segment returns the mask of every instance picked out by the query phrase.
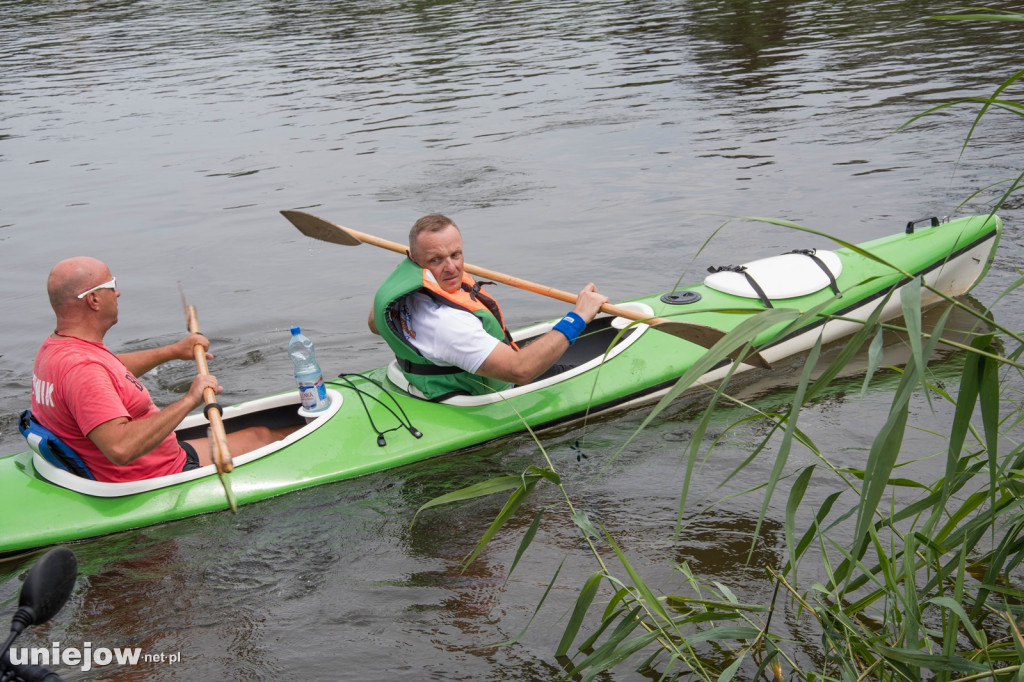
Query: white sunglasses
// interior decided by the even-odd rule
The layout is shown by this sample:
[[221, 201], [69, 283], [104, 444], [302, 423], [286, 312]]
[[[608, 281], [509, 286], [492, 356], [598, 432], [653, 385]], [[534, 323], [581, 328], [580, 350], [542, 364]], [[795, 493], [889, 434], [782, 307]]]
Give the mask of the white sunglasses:
[[85, 291], [77, 295], [78, 300], [83, 298], [90, 293], [103, 289], [116, 289], [116, 277], [113, 277], [110, 281], [96, 286]]

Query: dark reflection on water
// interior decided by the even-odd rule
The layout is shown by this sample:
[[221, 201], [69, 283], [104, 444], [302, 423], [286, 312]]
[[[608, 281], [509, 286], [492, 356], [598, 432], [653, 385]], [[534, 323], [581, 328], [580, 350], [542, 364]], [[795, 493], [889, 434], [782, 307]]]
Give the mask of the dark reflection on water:
[[760, 527], [760, 534], [756, 533], [756, 518], [731, 514], [725, 510], [708, 519], [700, 519], [686, 528], [685, 541], [677, 550], [677, 561], [688, 565], [695, 575], [710, 576], [728, 574], [741, 578], [743, 565], [749, 569], [745, 580], [755, 583], [763, 582], [765, 567], [778, 567], [784, 564], [784, 541], [782, 523], [770, 518]]
[[[26, 403], [33, 353], [53, 324], [43, 290], [45, 274], [58, 258], [85, 252], [105, 259], [123, 284], [119, 322], [107, 338], [116, 350], [175, 340], [183, 328], [176, 282], [182, 282], [214, 346], [213, 368], [232, 403], [289, 387], [292, 373], [284, 349], [289, 325], [299, 323], [313, 336], [327, 373], [380, 366], [389, 354], [363, 327], [369, 297], [394, 259], [368, 247], [356, 252], [303, 239], [276, 212], [302, 206], [338, 222], [399, 241], [422, 212], [449, 212], [467, 234], [467, 260], [569, 290], [593, 280], [617, 301], [699, 280], [707, 264], [741, 262], [781, 250], [826, 244], [758, 223], [733, 223], [702, 248], [723, 214], [784, 216], [856, 242], [890, 233], [923, 214], [949, 215], [973, 191], [1019, 173], [1021, 119], [994, 113], [961, 158], [960, 147], [976, 111], [952, 108], [895, 133], [910, 117], [949, 97], [987, 94], [1019, 68], [1020, 31], [1005, 25], [906, 23], [933, 11], [925, 3], [727, 2], [275, 2], [112, 0], [105, 2], [3, 2], [4, 29], [0, 41], [0, 278], [6, 324], [0, 327], [0, 453], [24, 449], [13, 422]], [[79, 544], [82, 578], [72, 604], [34, 640], [139, 645], [151, 653], [182, 651], [182, 663], [73, 674], [74, 679], [553, 679], [559, 668], [551, 655], [581, 582], [597, 568], [552, 491], [541, 491], [464, 575], [457, 568], [502, 504], [501, 499], [433, 510], [409, 527], [415, 510], [432, 496], [541, 461], [529, 439], [516, 439], [499, 446], [275, 499], [241, 509]], [[674, 536], [685, 457], [703, 397], [682, 399], [603, 470], [643, 418], [642, 409], [548, 435], [544, 441], [576, 502], [611, 530], [643, 574], [664, 594], [683, 589], [677, 561], [751, 599], [765, 599], [762, 567], [783, 561], [780, 508], [768, 508], [760, 539], [751, 541], [760, 495], [713, 503], [763, 481], [770, 464], [758, 460], [743, 476], [719, 486], [763, 436], [763, 426], [729, 431], [693, 485], [681, 535]], [[864, 396], [854, 375], [805, 410], [801, 424], [839, 463], [858, 465], [886, 408], [886, 378]], [[987, 304], [1016, 277], [1021, 242], [1019, 198], [1001, 211], [1008, 224], [999, 257], [976, 297]], [[740, 396], [768, 409], [788, 396], [799, 362], [748, 383]], [[507, 316], [515, 327], [564, 312], [562, 305], [500, 290]], [[170, 402], [186, 387], [192, 372], [183, 362], [145, 377], [158, 404]], [[510, 581], [505, 582], [522, 531], [545, 505], [545, 524]], [[0, 599], [10, 607], [29, 561], [0, 564]], [[512, 647], [492, 646], [519, 635], [564, 557], [563, 570], [527, 633]], [[985, 189], [963, 212], [984, 212], [1002, 190]], [[813, 657], [817, 639], [794, 619], [791, 633]], [[1007, 328], [1022, 328], [1021, 306], [996, 311]], [[723, 409], [708, 437], [721, 436], [739, 412]], [[916, 455], [932, 452], [935, 446], [923, 430], [909, 442]], [[937, 380], [954, 381], [956, 357], [937, 363]], [[915, 419], [943, 423], [927, 404], [913, 405]], [[807, 453], [794, 453], [793, 467], [810, 462]], [[647, 679], [624, 669], [614, 679]]]

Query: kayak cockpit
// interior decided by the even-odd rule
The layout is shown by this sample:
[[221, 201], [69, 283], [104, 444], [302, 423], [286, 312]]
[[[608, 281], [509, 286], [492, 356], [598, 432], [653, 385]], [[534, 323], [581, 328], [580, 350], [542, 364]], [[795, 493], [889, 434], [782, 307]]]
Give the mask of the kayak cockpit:
[[[294, 425], [302, 427], [283, 439], [232, 458], [235, 468], [273, 453], [303, 438], [322, 426], [342, 407], [343, 397], [338, 391], [328, 388], [331, 404], [327, 409], [317, 413], [307, 413], [301, 410], [300, 397], [298, 391], [262, 398], [223, 409], [223, 421], [227, 433], [256, 424], [274, 427]], [[50, 482], [65, 488], [96, 497], [119, 497], [159, 489], [216, 474], [216, 467], [210, 465], [172, 475], [127, 482], [107, 482], [90, 480], [54, 465], [33, 448], [33, 465], [37, 473]], [[209, 423], [201, 412], [187, 416], [174, 432], [181, 439], [205, 437]]]
[[[640, 338], [650, 326], [619, 317], [601, 315], [594, 319], [579, 338], [559, 360], [558, 364], [571, 368], [555, 373], [547, 373], [530, 383], [483, 395], [458, 395], [449, 397], [439, 402], [446, 405], [461, 406], [477, 406], [490, 404], [550, 387], [594, 369], [603, 362], [620, 354]], [[513, 340], [522, 347], [551, 330], [557, 320], [531, 326], [513, 333]], [[422, 394], [409, 383], [396, 361], [392, 361], [387, 368], [387, 379], [396, 387], [417, 398], [423, 398]], [[641, 315], [654, 317], [654, 311], [648, 304], [631, 302], [620, 305]]]

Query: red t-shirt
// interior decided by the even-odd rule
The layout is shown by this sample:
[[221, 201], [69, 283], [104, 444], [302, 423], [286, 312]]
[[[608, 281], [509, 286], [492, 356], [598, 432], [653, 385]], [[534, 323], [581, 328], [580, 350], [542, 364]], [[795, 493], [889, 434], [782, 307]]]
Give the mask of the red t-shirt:
[[31, 409], [34, 417], [82, 457], [98, 481], [122, 482], [155, 477], [181, 472], [186, 457], [173, 432], [151, 451], [127, 465], [119, 466], [110, 461], [88, 437], [88, 433], [101, 424], [120, 417], [139, 419], [159, 411], [145, 386], [102, 344], [69, 337], [59, 338], [49, 337], [42, 345], [35, 359], [31, 396]]

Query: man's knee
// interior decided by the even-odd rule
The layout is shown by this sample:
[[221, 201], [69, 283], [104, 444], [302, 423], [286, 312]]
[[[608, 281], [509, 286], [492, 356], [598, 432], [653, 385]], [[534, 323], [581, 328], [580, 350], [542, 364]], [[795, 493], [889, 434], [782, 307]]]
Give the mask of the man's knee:
[[263, 426], [256, 426], [251, 428], [253, 432], [254, 438], [263, 443], [268, 443], [276, 440], [272, 431], [269, 427]]
[[233, 456], [243, 454], [281, 440], [300, 427], [299, 426], [273, 429], [269, 427], [260, 425], [248, 427], [228, 434], [229, 444]]

